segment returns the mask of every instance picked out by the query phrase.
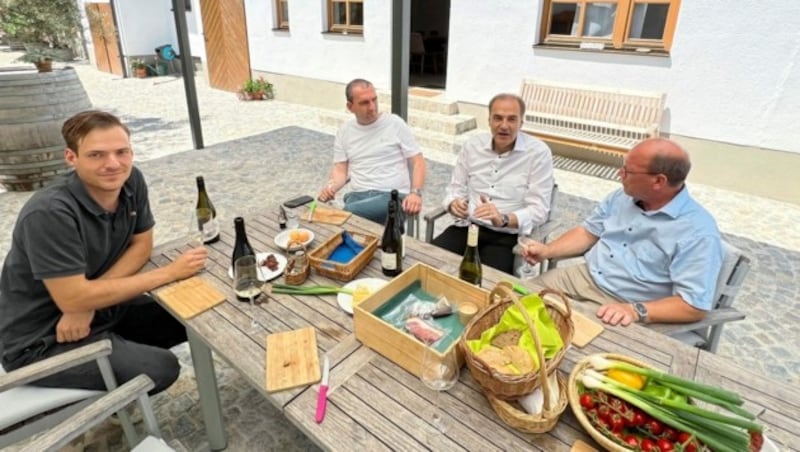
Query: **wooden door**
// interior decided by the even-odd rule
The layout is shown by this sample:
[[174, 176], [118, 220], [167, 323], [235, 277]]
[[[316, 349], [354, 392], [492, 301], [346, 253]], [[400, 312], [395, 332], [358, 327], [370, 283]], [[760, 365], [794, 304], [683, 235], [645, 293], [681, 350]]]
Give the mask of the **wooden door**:
[[97, 68], [102, 71], [122, 76], [123, 72], [122, 60], [119, 52], [119, 48], [117, 36], [117, 31], [115, 27], [110, 3], [87, 3], [85, 6], [90, 28], [96, 60]]
[[244, 5], [243, 0], [201, 0], [200, 4], [205, 38], [206, 55], [209, 83], [211, 87], [233, 92], [238, 91], [243, 83], [250, 78], [250, 65]]

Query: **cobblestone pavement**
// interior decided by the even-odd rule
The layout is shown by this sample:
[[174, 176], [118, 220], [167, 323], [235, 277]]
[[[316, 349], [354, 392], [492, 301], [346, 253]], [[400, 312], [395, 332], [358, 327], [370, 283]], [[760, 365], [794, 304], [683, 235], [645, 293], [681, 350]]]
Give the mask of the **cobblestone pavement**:
[[[262, 209], [299, 194], [316, 192], [329, 169], [334, 131], [319, 125], [317, 109], [280, 102], [239, 102], [233, 94], [210, 89], [201, 75], [196, 80], [207, 149], [193, 151], [181, 80], [170, 77], [123, 79], [99, 72], [84, 64], [74, 65], [95, 107], [117, 113], [131, 126], [137, 163], [148, 179], [153, 210], [156, 217], [156, 243], [162, 243], [186, 234], [189, 213], [195, 201], [194, 175], [203, 174], [223, 222], [256, 209]], [[747, 313], [747, 320], [727, 325], [719, 353], [745, 366], [791, 384], [800, 384], [800, 324], [797, 313], [800, 306], [800, 237], [796, 230], [800, 215], [798, 206], [699, 185], [689, 185], [693, 194], [713, 212], [728, 240], [751, 255], [753, 267], [737, 300], [737, 307]], [[216, 362], [229, 441], [229, 450], [313, 450], [317, 448], [223, 361]], [[208, 451], [187, 345], [174, 348], [182, 363], [181, 378], [169, 390], [153, 398], [164, 436], [176, 450]], [[561, 188], [556, 215], [563, 230], [580, 221], [598, 199], [616, 187], [616, 183], [557, 170], [556, 176]], [[429, 163], [425, 202], [428, 207], [438, 204], [449, 176], [453, 155], [425, 150]], [[118, 427], [106, 422], [75, 442], [72, 449], [98, 451], [127, 449]], [[31, 193], [0, 193], [0, 260], [6, 255], [16, 214]], [[0, 66], [8, 65], [16, 54], [0, 50]]]

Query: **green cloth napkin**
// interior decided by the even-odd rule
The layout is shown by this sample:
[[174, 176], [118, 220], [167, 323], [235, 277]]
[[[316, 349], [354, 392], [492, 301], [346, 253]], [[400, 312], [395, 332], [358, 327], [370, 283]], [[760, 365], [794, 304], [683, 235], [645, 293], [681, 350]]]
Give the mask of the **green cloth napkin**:
[[[489, 345], [494, 337], [509, 330], [517, 330], [522, 332], [518, 345], [530, 353], [537, 369], [539, 368], [538, 358], [533, 338], [525, 320], [517, 305], [513, 305], [505, 311], [497, 325], [484, 331], [479, 339], [468, 340], [467, 344], [471, 351], [476, 354]], [[564, 346], [558, 330], [546, 309], [543, 299], [537, 294], [530, 294], [525, 296], [520, 300], [531, 318], [538, 334], [545, 358], [549, 359], [556, 355]]]

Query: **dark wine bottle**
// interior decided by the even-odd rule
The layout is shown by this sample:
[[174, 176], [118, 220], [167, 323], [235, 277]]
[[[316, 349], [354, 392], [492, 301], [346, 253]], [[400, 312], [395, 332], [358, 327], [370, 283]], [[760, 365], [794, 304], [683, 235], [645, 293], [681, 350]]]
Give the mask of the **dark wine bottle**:
[[477, 246], [478, 244], [478, 235], [479, 231], [477, 226], [473, 224], [469, 226], [468, 232], [467, 245], [459, 270], [459, 278], [469, 283], [480, 287], [482, 282], [482, 266], [480, 262], [479, 254]]
[[244, 220], [241, 216], [234, 219], [235, 235], [235, 240], [232, 257], [231, 268], [233, 268], [235, 263], [238, 258], [248, 255], [256, 255], [255, 251], [249, 243], [246, 233]]
[[[196, 209], [207, 209], [211, 211], [211, 219], [208, 221], [203, 223], [203, 243], [208, 244], [216, 242], [220, 239], [220, 229], [219, 224], [216, 218], [217, 213], [215, 208], [209, 197], [205, 187], [203, 176], [197, 176], [196, 179], [198, 194]], [[203, 217], [198, 211], [198, 220]]]
[[401, 255], [403, 238], [397, 223], [396, 212], [396, 207], [391, 200], [388, 204], [388, 214], [385, 228], [381, 242], [381, 264], [383, 274], [387, 276], [396, 276], [402, 272], [402, 259]]
[[[403, 214], [402, 207], [401, 203], [399, 199], [399, 194], [398, 190], [392, 190], [390, 194], [391, 198], [389, 203], [394, 204], [395, 222], [398, 226], [401, 236], [403, 236], [405, 232], [405, 225], [403, 219]], [[400, 248], [401, 259], [404, 259], [405, 255], [405, 242], [403, 239], [401, 242], [401, 250]]]

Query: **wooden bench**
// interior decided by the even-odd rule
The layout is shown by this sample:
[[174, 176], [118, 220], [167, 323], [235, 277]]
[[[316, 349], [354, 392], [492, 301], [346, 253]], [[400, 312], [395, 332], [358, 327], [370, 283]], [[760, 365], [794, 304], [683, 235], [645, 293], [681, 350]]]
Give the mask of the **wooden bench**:
[[665, 94], [601, 88], [530, 79], [524, 79], [521, 88], [521, 96], [527, 105], [522, 130], [547, 141], [598, 151], [625, 153], [641, 140], [658, 136], [665, 102]]

